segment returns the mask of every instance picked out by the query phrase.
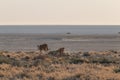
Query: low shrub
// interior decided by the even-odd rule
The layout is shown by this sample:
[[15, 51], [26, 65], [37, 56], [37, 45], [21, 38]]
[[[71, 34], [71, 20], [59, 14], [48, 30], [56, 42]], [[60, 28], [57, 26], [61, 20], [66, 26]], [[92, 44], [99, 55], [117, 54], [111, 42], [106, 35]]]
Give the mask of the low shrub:
[[76, 64], [86, 62], [82, 59], [78, 58], [72, 58], [70, 61], [70, 63]]
[[118, 69], [114, 69], [115, 74], [116, 73], [120, 73], [120, 68], [116, 68]]
[[82, 55], [85, 57], [87, 57], [91, 55], [87, 52], [86, 52]]
[[11, 64], [12, 61], [13, 60], [5, 56], [1, 55], [0, 56], [0, 64], [5, 63], [7, 64]]

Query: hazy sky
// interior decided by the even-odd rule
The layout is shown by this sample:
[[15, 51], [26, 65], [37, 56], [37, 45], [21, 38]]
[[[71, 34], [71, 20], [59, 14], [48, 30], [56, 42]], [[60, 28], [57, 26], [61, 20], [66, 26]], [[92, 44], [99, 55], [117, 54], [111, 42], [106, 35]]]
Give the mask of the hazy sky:
[[15, 25], [22, 24], [20, 25], [30, 24], [34, 25], [35, 23], [36, 25], [43, 24], [59, 24], [63, 25], [66, 24], [70, 24], [75, 25], [73, 24], [80, 25], [116, 25], [120, 25], [120, 0], [0, 0], [0, 24], [2, 25], [6, 24], [8, 25], [10, 24]]

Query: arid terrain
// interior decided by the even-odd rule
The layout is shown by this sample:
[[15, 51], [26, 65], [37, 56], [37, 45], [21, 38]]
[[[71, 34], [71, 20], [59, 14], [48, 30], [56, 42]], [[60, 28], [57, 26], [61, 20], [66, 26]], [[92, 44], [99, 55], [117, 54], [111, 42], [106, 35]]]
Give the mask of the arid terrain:
[[[63, 34], [0, 34], [0, 80], [120, 80], [120, 35], [91, 35], [83, 35]], [[39, 45], [44, 43], [48, 43], [47, 44], [41, 45]]]
[[84, 51], [73, 53], [65, 50], [60, 56], [60, 52], [57, 50], [52, 50], [54, 51], [49, 50], [47, 51], [40, 51], [42, 52], [37, 51], [21, 52], [23, 51], [15, 52], [1, 51], [0, 54], [0, 80], [120, 80], [120, 51], [113, 50], [101, 51], [90, 51], [86, 52]]

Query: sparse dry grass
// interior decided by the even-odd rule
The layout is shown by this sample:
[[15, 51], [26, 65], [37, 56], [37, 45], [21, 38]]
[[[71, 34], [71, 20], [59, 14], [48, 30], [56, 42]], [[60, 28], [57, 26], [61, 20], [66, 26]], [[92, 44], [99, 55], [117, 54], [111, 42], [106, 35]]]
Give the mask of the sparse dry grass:
[[[119, 65], [120, 59], [120, 52], [110, 51], [97, 52], [95, 51], [92, 51], [88, 52], [84, 52], [71, 54], [69, 55], [67, 54], [63, 56], [57, 56], [46, 54], [41, 54], [37, 52], [6, 52], [1, 52], [0, 55], [1, 61], [3, 61], [5, 62], [0, 63], [0, 80], [120, 80], [120, 75], [119, 71], [120, 63]], [[3, 60], [3, 58], [6, 60], [6, 61]]]

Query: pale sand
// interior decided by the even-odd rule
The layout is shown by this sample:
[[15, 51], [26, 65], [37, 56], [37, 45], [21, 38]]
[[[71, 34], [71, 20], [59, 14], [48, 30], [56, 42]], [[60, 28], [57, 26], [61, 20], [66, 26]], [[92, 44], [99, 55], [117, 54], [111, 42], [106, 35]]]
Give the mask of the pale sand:
[[120, 50], [120, 36], [119, 34], [107, 35], [81, 35], [65, 34], [0, 34], [0, 50], [17, 51], [33, 51], [37, 50], [37, 47], [36, 46], [40, 44], [47, 43], [50, 50], [54, 50], [61, 47], [65, 47], [65, 50], [70, 51], [82, 51], [80, 50], [88, 51], [93, 50], [97, 51], [101, 51], [113, 49], [116, 50]]

